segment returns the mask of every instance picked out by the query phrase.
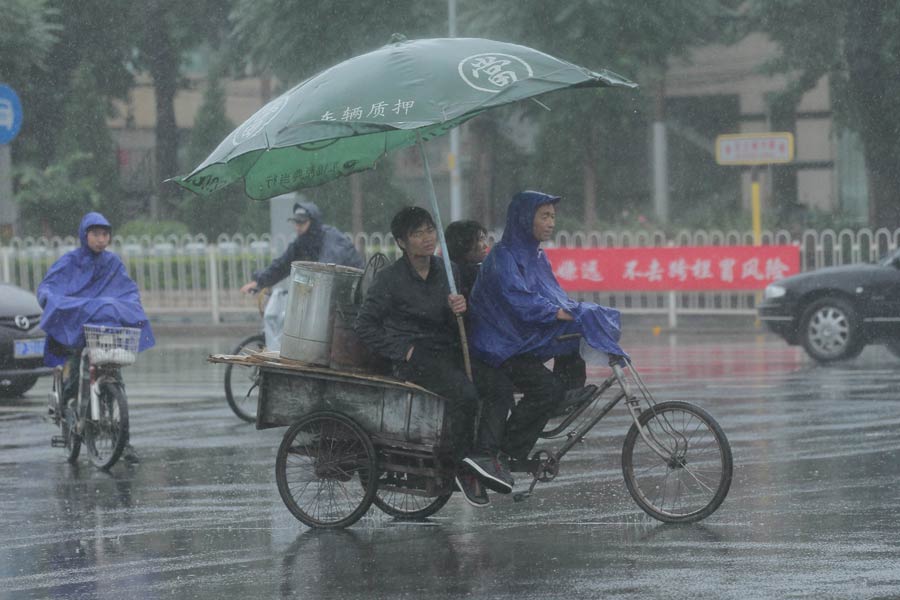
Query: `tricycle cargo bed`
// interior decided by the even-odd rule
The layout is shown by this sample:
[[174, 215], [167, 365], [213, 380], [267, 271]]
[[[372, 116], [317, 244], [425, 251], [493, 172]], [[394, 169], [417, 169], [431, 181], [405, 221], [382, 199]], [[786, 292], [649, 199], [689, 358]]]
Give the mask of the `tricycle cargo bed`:
[[210, 361], [257, 366], [260, 373], [260, 388], [257, 415], [257, 429], [291, 425], [310, 412], [326, 410], [340, 412], [352, 418], [369, 434], [376, 445], [394, 446], [431, 453], [443, 449], [447, 439], [444, 420], [444, 399], [418, 386], [383, 376], [356, 373], [315, 366], [279, 357], [277, 353], [264, 352], [245, 356], [211, 356]]

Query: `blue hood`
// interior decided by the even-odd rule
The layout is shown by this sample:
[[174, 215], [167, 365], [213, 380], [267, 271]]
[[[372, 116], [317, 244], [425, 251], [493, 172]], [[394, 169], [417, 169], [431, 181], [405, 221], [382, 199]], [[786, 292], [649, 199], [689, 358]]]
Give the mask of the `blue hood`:
[[525, 255], [533, 254], [538, 250], [540, 243], [533, 235], [533, 222], [539, 206], [547, 204], [557, 205], [561, 197], [553, 196], [541, 192], [529, 191], [524, 191], [516, 194], [513, 198], [508, 208], [506, 224], [501, 240], [511, 251]]
[[[59, 344], [68, 348], [78, 349], [84, 345], [83, 324], [136, 327], [143, 329], [138, 349], [143, 350], [153, 346], [155, 342], [147, 317], [141, 305], [138, 288], [128, 275], [124, 265], [117, 255], [107, 251], [95, 253], [87, 246], [87, 229], [99, 225], [110, 227], [109, 222], [99, 213], [93, 212], [85, 215], [79, 228], [81, 247], [64, 254], [51, 266], [37, 290], [38, 301], [43, 310], [40, 327]], [[55, 354], [51, 349], [51, 343], [45, 346], [45, 365], [55, 366], [64, 362], [66, 356]]]
[[83, 249], [89, 250], [87, 243], [87, 232], [89, 228], [96, 226], [102, 226], [111, 230], [111, 226], [107, 219], [100, 213], [96, 212], [90, 212], [85, 215], [82, 220], [79, 227], [79, 238]]
[[[469, 299], [470, 342], [473, 354], [493, 366], [498, 366], [513, 356], [531, 354], [543, 360], [577, 351], [579, 339], [557, 340], [559, 336], [575, 333], [580, 334], [593, 347], [613, 355], [626, 356], [618, 344], [620, 333], [620, 316], [617, 310], [570, 299], [557, 281], [547, 258], [533, 234], [533, 220], [539, 206], [550, 203], [557, 204], [561, 198], [538, 192], [526, 191], [515, 194], [508, 208], [506, 228], [500, 241], [490, 252], [482, 265]], [[556, 318], [560, 308], [573, 315], [574, 321], [561, 321]]]

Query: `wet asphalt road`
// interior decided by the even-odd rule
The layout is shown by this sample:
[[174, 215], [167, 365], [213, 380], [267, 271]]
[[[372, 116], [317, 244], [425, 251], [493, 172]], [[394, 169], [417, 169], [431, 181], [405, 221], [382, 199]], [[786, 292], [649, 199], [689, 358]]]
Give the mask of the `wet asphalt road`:
[[294, 519], [279, 499], [274, 480], [275, 453], [285, 429], [257, 430], [233, 417], [221, 393], [222, 366], [205, 364], [206, 353], [226, 351], [241, 336], [160, 335], [160, 344], [125, 372], [134, 444], [142, 458], [139, 465], [118, 464], [108, 473], [97, 471], [82, 458], [78, 466], [67, 465], [60, 449], [49, 448], [52, 425], [44, 420], [46, 379], [24, 398], [0, 404], [0, 598], [340, 598], [874, 598], [900, 598], [900, 361], [872, 346], [857, 360], [823, 369], [773, 337], [748, 331], [717, 334], [625, 337], [624, 342], [659, 400], [688, 400], [710, 411], [727, 432], [735, 455], [734, 484], [722, 507], [700, 525], [666, 526], [643, 515], [626, 491], [620, 469], [621, 445], [630, 419], [618, 406], [585, 443], [565, 457], [558, 479], [537, 487], [537, 495], [521, 504], [495, 494], [491, 507], [478, 511], [456, 497], [428, 523], [396, 523], [373, 507], [365, 518], [347, 531], [311, 531]]

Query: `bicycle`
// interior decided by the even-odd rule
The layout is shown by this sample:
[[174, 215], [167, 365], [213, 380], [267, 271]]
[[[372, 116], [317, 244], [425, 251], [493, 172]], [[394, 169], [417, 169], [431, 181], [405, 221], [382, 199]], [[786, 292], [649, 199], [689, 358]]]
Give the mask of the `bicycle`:
[[[255, 423], [258, 399], [258, 381], [259, 377], [258, 368], [238, 366], [236, 372], [233, 364], [228, 364], [225, 369], [224, 380], [225, 396], [229, 406], [237, 417], [247, 422]], [[261, 351], [266, 348], [266, 340], [264, 332], [260, 332], [244, 339], [232, 350], [232, 355], [245, 355]], [[272, 294], [272, 289], [267, 287], [253, 292], [257, 294], [257, 307], [261, 317], [264, 316], [266, 306]]]
[[62, 433], [51, 438], [51, 446], [63, 448], [69, 463], [76, 464], [83, 444], [92, 463], [100, 469], [109, 469], [118, 461], [129, 442], [129, 418], [126, 392], [121, 375], [121, 368], [135, 363], [141, 330], [137, 328], [104, 326], [84, 324], [85, 347], [81, 352], [78, 373], [71, 375], [77, 378], [77, 395], [72, 398], [63, 398], [63, 367], [54, 369], [52, 390], [49, 396], [49, 414]]

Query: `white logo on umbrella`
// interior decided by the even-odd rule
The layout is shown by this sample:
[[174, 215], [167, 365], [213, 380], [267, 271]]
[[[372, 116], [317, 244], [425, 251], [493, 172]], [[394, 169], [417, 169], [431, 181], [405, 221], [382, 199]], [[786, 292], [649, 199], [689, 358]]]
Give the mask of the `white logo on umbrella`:
[[279, 114], [282, 109], [287, 105], [290, 95], [286, 94], [266, 105], [259, 110], [234, 132], [232, 141], [235, 146], [254, 137]]
[[461, 77], [468, 85], [477, 90], [493, 93], [498, 93], [504, 88], [518, 81], [533, 77], [533, 71], [529, 64], [523, 60], [513, 55], [498, 53], [482, 53], [465, 58], [459, 63], [458, 70]]

